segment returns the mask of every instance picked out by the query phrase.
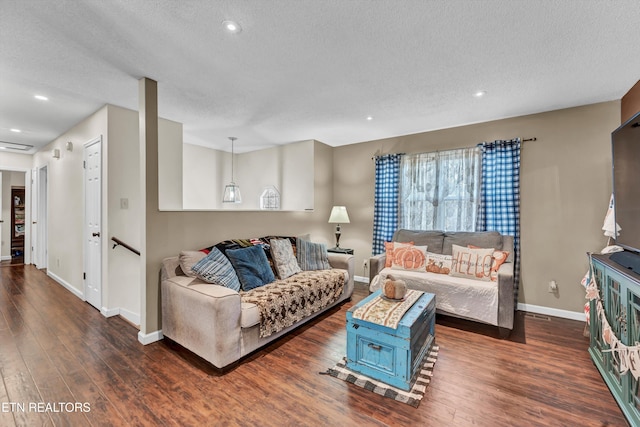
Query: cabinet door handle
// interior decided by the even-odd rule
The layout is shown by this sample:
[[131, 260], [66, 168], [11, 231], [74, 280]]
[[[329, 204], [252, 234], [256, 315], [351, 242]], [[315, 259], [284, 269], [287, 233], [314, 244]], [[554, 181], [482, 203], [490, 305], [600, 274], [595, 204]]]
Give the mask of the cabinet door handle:
[[32, 224], [35, 224], [33, 225], [37, 224], [37, 221], [32, 221]]
[[368, 346], [374, 350], [381, 350], [381, 345], [377, 345], [372, 343], [369, 343]]
[[93, 232], [92, 235], [94, 237], [100, 237], [100, 232]]

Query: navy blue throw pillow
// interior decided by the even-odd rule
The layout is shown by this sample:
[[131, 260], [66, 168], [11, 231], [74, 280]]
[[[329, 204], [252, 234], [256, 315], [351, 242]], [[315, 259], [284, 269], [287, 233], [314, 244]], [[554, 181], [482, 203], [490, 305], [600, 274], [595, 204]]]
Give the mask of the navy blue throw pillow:
[[226, 254], [234, 268], [242, 286], [242, 291], [247, 291], [264, 285], [273, 282], [275, 278], [265, 253], [261, 246], [254, 246], [245, 248], [227, 250]]

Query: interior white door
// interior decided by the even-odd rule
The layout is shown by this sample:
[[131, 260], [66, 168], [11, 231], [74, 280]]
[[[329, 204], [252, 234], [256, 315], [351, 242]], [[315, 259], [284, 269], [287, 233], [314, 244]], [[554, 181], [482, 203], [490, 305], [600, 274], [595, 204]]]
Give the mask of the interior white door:
[[31, 181], [32, 185], [31, 198], [31, 219], [32, 223], [31, 228], [31, 237], [32, 259], [33, 265], [34, 263], [38, 269], [40, 263], [39, 252], [40, 246], [38, 228], [38, 219], [39, 215], [38, 204], [39, 182], [38, 175], [38, 168], [31, 169]]
[[102, 142], [100, 137], [86, 144], [84, 148], [85, 180], [85, 248], [84, 260], [85, 268], [85, 300], [98, 309], [101, 310], [101, 295], [102, 291], [101, 280], [101, 240], [102, 236], [101, 223], [102, 192], [101, 155]]
[[32, 203], [31, 207], [32, 217], [32, 248], [33, 264], [39, 269], [47, 268], [48, 264], [47, 221], [47, 166], [43, 166], [32, 170]]

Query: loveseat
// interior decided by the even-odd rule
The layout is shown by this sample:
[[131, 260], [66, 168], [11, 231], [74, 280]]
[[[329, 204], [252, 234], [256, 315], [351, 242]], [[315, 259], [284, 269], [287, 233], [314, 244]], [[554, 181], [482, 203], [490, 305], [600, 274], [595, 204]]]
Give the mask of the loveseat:
[[[196, 262], [189, 259], [201, 251], [209, 258], [217, 248], [213, 247], [198, 251], [183, 251], [180, 255], [164, 259], [162, 263], [161, 280], [162, 334], [208, 361], [218, 368], [224, 368], [248, 354], [260, 348], [351, 297], [354, 283], [354, 256], [345, 254], [327, 253], [326, 248], [317, 252], [326, 264], [326, 269], [302, 270], [293, 265], [296, 272], [283, 279], [278, 278], [278, 266], [274, 259], [268, 258], [275, 275], [275, 281], [246, 290], [236, 290], [219, 283], [209, 283], [193, 273]], [[237, 240], [241, 246], [261, 246], [270, 255], [269, 245], [275, 240], [262, 238], [262, 243], [256, 239]], [[234, 250], [223, 250], [219, 251], [226, 257]], [[329, 280], [334, 287], [327, 291]], [[302, 263], [310, 260], [303, 258]], [[320, 297], [321, 292], [328, 294]]]
[[[393, 279], [404, 281], [409, 289], [415, 289], [435, 294], [437, 311], [446, 314], [498, 326], [501, 336], [505, 336], [513, 329], [514, 313], [514, 288], [513, 237], [494, 232], [460, 232], [422, 231], [399, 229], [394, 234], [391, 242], [386, 243], [386, 252], [370, 258], [370, 291], [378, 290], [389, 276]], [[467, 265], [472, 256], [474, 260], [487, 259], [485, 265], [480, 262], [472, 268]], [[453, 263], [455, 254], [459, 263]], [[421, 257], [423, 252], [425, 257], [424, 265]]]

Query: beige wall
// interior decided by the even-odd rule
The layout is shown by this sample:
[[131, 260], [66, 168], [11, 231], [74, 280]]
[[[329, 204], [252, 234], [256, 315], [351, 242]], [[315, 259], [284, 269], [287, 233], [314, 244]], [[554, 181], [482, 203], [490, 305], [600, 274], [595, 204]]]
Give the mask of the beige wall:
[[[96, 138], [107, 134], [107, 109], [105, 106], [33, 155], [33, 167], [47, 166], [48, 192], [48, 239], [47, 273], [62, 283], [73, 292], [80, 296], [84, 295], [83, 272], [83, 223], [84, 219], [83, 188], [83, 145]], [[53, 159], [52, 152], [56, 147], [61, 153], [60, 159]], [[73, 142], [73, 151], [66, 151], [65, 146], [67, 141]], [[103, 238], [103, 254], [106, 253], [106, 244]], [[105, 143], [102, 156], [106, 155]], [[103, 227], [105, 227], [105, 218], [103, 218]], [[107, 172], [103, 169], [103, 174]]]
[[[479, 142], [518, 137], [524, 138], [537, 137], [537, 142], [523, 142], [521, 154], [521, 240], [522, 270], [520, 302], [527, 304], [577, 312], [581, 311], [585, 301], [580, 281], [588, 267], [586, 252], [599, 250], [608, 243], [601, 230], [611, 191], [611, 167], [610, 134], [620, 123], [620, 101], [609, 102], [478, 124], [339, 147], [334, 149], [334, 204], [346, 204], [352, 222], [342, 227], [341, 246], [355, 248], [356, 260], [356, 275], [366, 275], [362, 267], [363, 260], [371, 255], [374, 185], [373, 155], [403, 152], [409, 153], [434, 151], [473, 146]], [[559, 294], [547, 293], [549, 280], [556, 280], [559, 286]]]
[[[246, 212], [242, 211], [226, 212], [222, 211], [208, 212], [172, 212], [160, 211], [151, 204], [147, 204], [147, 229], [155, 232], [147, 234], [147, 255], [146, 321], [141, 332], [147, 334], [161, 329], [161, 322], [159, 304], [159, 270], [163, 258], [178, 255], [182, 249], [199, 249], [229, 238], [246, 238], [263, 236], [268, 234], [281, 235], [295, 235], [309, 233], [315, 242], [332, 243], [332, 228], [328, 221], [333, 198], [332, 184], [333, 176], [332, 148], [315, 140], [314, 145], [314, 177], [315, 185], [314, 200], [315, 210], [307, 212]], [[154, 195], [157, 191], [157, 179], [154, 186], [149, 186], [154, 177], [155, 171], [150, 169], [147, 173], [147, 191]]]

